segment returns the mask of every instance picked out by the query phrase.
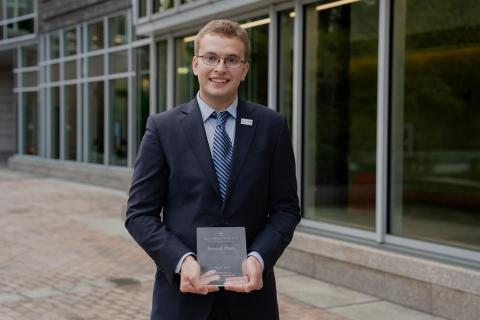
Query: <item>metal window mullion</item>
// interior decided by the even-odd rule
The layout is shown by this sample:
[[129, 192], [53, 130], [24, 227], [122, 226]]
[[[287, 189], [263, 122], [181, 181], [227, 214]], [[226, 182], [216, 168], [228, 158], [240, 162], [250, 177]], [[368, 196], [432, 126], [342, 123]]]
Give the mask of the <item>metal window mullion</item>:
[[154, 114], [158, 112], [157, 103], [158, 105], [157, 97], [158, 95], [156, 91], [157, 89], [158, 75], [156, 71], [157, 69], [157, 57], [158, 53], [157, 50], [157, 46], [154, 40], [154, 36], [151, 36], [151, 41], [149, 47], [149, 78], [150, 82], [149, 83], [149, 94], [150, 98], [149, 103], [149, 114]]
[[[46, 102], [45, 111], [45, 117], [46, 131], [45, 129], [46, 137], [45, 141], [46, 151], [46, 158], [51, 158], [51, 88], [47, 88], [45, 92], [45, 104]], [[49, 60], [51, 53], [51, 49], [50, 51], [51, 43], [51, 37], [49, 34], [46, 38], [46, 51], [47, 57]], [[46, 67], [46, 82], [51, 84], [51, 65]]]
[[174, 61], [175, 55], [175, 41], [173, 36], [169, 36], [167, 40], [167, 109], [171, 109], [174, 107], [175, 99], [174, 100], [175, 94], [175, 59]]
[[273, 5], [270, 5], [270, 11], [269, 16], [270, 16], [268, 48], [268, 107], [275, 110], [278, 110], [277, 101], [278, 80], [277, 73], [277, 68], [278, 46], [277, 36], [278, 32], [278, 14]]
[[33, 11], [34, 17], [33, 16], [34, 22], [34, 34], [38, 34], [38, 29], [39, 31], [38, 24], [39, 24], [38, 21], [38, 1], [36, 0], [33, 1], [34, 9], [33, 7], [34, 13]]
[[[81, 109], [82, 103], [82, 86], [80, 82], [78, 82], [75, 84], [76, 90], [76, 147], [76, 161], [81, 163], [82, 159], [82, 107]], [[81, 70], [82, 66], [81, 62], [82, 60], [79, 55], [81, 52], [81, 45], [83, 37], [81, 31], [82, 29], [80, 25], [77, 25], [75, 29], [76, 31], [76, 51], [75, 60], [76, 80], [81, 79], [82, 77], [82, 72]]]
[[[303, 54], [303, 8], [301, 0], [295, 0], [295, 9], [296, 15], [294, 19], [294, 40], [293, 65], [296, 66], [293, 71], [293, 90], [292, 123], [292, 138], [296, 161], [296, 173], [299, 199], [302, 199], [302, 183], [303, 179], [302, 172], [303, 163], [302, 146], [302, 118], [303, 114], [302, 101]], [[303, 206], [303, 201], [301, 201], [301, 206]]]
[[[110, 96], [109, 98], [110, 80], [104, 80], [104, 142], [104, 164], [108, 165], [110, 161], [110, 140], [109, 142], [110, 136]], [[104, 17], [103, 21], [104, 25], [104, 48], [107, 48], [109, 41], [108, 35], [109, 33], [109, 29], [108, 18]], [[104, 75], [108, 76], [110, 72], [109, 60], [110, 58], [106, 50], [104, 53]]]
[[[136, 119], [134, 116], [134, 107], [133, 96], [134, 76], [130, 75], [127, 79], [128, 84], [127, 95], [128, 102], [127, 111], [127, 167], [133, 167], [134, 158], [134, 132], [135, 128], [134, 123], [135, 123], [134, 119]], [[132, 75], [134, 68], [134, 58], [133, 60], [134, 51], [131, 44], [133, 39], [133, 33], [131, 21], [132, 19], [132, 15], [127, 13], [128, 35], [128, 72]]]
[[[59, 65], [59, 73], [60, 71], [59, 80], [63, 84], [59, 86], [60, 113], [59, 120], [60, 121], [58, 134], [60, 135], [59, 140], [59, 155], [61, 160], [65, 160], [66, 151], [65, 153], [66, 146], [65, 144], [66, 126], [65, 122], [67, 114], [65, 106], [65, 101], [64, 97], [65, 91], [65, 86], [62, 82], [64, 81], [64, 66], [65, 62], [61, 62]], [[60, 57], [64, 57], [64, 46], [63, 31], [60, 31], [58, 35], [59, 37], [59, 53]]]
[[384, 243], [387, 230], [388, 186], [388, 140], [389, 98], [389, 94], [390, 36], [390, 0], [381, 0], [379, 8], [379, 28], [378, 51], [378, 64], [377, 95], [377, 132], [376, 177], [376, 241], [379, 243]]
[[[82, 85], [83, 88], [82, 93], [83, 100], [82, 111], [83, 116], [82, 120], [83, 136], [83, 141], [82, 145], [84, 150], [82, 155], [83, 157], [83, 162], [88, 163], [89, 161], [89, 137], [90, 133], [89, 120], [89, 113], [90, 101], [88, 98], [88, 82], [83, 82]], [[88, 33], [88, 26], [84, 22], [82, 30], [82, 40], [84, 51], [87, 51], [88, 47], [87, 45], [88, 43], [87, 37]], [[82, 74], [78, 75], [82, 78], [87, 75], [87, 70], [88, 58], [82, 54], [81, 60], [82, 70]]]
[[39, 69], [38, 78], [39, 84], [38, 82], [39, 89], [38, 93], [39, 119], [39, 147], [39, 155], [46, 158], [47, 157], [46, 148], [46, 124], [45, 111], [46, 107], [45, 98], [45, 92], [46, 88], [44, 87], [46, 80], [46, 67], [42, 66], [44, 60], [46, 59], [45, 54], [46, 40], [46, 36], [42, 35], [40, 38], [38, 52], [38, 59]]
[[[17, 97], [18, 119], [17, 121], [18, 125], [18, 142], [17, 140], [18, 153], [24, 154], [24, 130], [25, 126], [24, 119], [23, 96], [23, 93], [17, 93]], [[21, 66], [21, 61], [22, 49], [19, 47], [16, 51], [17, 57], [17, 66]], [[16, 87], [20, 89], [22, 82], [22, 72], [18, 72], [16, 80], [17, 80]]]

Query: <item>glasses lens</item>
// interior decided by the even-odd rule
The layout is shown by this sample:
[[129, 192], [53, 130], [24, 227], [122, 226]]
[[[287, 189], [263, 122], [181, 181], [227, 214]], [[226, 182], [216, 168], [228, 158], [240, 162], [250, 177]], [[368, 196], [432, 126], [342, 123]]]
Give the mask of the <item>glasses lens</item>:
[[203, 58], [204, 62], [209, 65], [216, 65], [219, 61], [219, 57], [213, 54], [207, 54], [203, 56]]
[[235, 56], [229, 56], [225, 58], [225, 64], [230, 67], [236, 67], [240, 65], [240, 61], [239, 57]]

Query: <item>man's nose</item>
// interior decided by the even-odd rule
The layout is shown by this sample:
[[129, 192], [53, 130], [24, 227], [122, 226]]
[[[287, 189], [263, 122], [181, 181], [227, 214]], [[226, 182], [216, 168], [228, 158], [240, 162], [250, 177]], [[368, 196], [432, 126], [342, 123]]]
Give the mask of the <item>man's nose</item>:
[[223, 58], [219, 58], [219, 62], [218, 63], [215, 67], [215, 71], [226, 71], [225, 59]]

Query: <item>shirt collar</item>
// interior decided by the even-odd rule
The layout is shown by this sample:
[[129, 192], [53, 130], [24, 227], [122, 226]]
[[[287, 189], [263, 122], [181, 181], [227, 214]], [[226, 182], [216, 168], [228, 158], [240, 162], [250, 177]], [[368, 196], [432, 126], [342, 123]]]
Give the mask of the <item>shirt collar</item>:
[[[202, 116], [202, 118], [204, 123], [208, 120], [211, 115], [211, 114], [216, 111], [204, 101], [203, 101], [200, 96], [198, 92], [196, 97], [199, 105]], [[238, 96], [237, 96], [232, 103], [225, 111], [228, 111], [233, 118], [236, 119], [237, 110], [238, 102]]]

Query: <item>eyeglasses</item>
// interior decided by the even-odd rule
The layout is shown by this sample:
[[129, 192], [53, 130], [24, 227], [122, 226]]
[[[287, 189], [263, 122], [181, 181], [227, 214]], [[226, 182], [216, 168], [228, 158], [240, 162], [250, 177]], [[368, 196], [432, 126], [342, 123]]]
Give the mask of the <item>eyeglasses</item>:
[[241, 60], [238, 56], [234, 55], [227, 56], [225, 57], [221, 57], [215, 54], [211, 53], [207, 53], [201, 56], [197, 56], [198, 58], [202, 58], [202, 61], [207, 65], [211, 66], [215, 66], [219, 64], [220, 60], [224, 60], [223, 61], [226, 67], [236, 68], [241, 67], [239, 66], [245, 63], [245, 62]]

